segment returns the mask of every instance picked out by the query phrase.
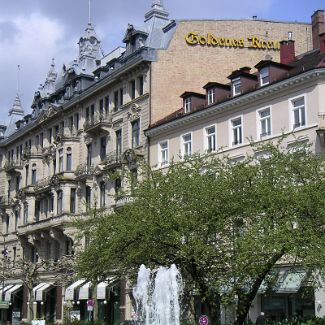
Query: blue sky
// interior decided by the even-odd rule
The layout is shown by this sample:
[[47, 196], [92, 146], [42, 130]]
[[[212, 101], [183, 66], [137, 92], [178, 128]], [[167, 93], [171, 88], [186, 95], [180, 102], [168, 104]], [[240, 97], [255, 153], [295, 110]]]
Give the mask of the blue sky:
[[[54, 57], [58, 71], [63, 63], [72, 61], [77, 55], [77, 43], [85, 28], [88, 20], [88, 0], [0, 0], [0, 83], [0, 121], [7, 120], [7, 113], [12, 105], [17, 89], [17, 64], [21, 65], [20, 80], [20, 92], [24, 109], [26, 113], [30, 112], [30, 107], [34, 93], [40, 84], [44, 82], [52, 57]], [[191, 19], [250, 18], [255, 15], [260, 19], [309, 22], [311, 14], [318, 9], [325, 9], [325, 0], [319, 0], [187, 0], [162, 0], [172, 19]], [[145, 13], [149, 8], [152, 0], [91, 0], [92, 6], [92, 20], [101, 41], [103, 49], [107, 53], [117, 46], [122, 45], [122, 38], [128, 23], [141, 24]]]

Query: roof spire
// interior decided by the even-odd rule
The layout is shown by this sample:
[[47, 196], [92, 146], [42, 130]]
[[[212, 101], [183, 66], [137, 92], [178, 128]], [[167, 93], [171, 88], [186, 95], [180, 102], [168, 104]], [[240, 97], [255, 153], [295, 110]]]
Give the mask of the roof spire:
[[151, 8], [145, 15], [145, 19], [146, 21], [152, 18], [153, 17], [157, 17], [166, 20], [168, 20], [169, 13], [165, 10], [163, 3], [163, 0], [152, 0], [152, 3]]
[[17, 94], [12, 107], [9, 111], [9, 115], [15, 114], [18, 115], [24, 115], [24, 111], [22, 107], [21, 102], [19, 95], [20, 94]]

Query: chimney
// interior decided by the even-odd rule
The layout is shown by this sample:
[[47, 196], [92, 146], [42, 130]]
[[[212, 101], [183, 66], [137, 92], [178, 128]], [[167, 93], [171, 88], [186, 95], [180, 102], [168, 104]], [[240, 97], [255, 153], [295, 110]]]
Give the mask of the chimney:
[[320, 34], [323, 34], [325, 31], [324, 12], [324, 10], [318, 10], [312, 15], [311, 20], [312, 18], [312, 33], [313, 45], [313, 49], [319, 49], [320, 47]]
[[295, 60], [295, 42], [292, 40], [286, 40], [280, 42], [280, 63], [285, 64], [287, 64]]
[[325, 52], [325, 32], [319, 35], [320, 48], [320, 52]]

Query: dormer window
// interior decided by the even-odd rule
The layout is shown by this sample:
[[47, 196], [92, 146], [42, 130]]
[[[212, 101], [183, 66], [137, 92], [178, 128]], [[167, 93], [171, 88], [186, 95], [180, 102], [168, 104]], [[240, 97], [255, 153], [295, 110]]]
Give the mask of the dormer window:
[[215, 101], [215, 92], [213, 88], [211, 89], [209, 89], [208, 92], [208, 105], [210, 105], [214, 103]]
[[189, 113], [191, 110], [191, 97], [187, 97], [189, 98], [184, 99], [184, 113]]
[[267, 67], [265, 67], [260, 70], [260, 84], [261, 86], [265, 86], [265, 85], [269, 84], [270, 80], [269, 72], [269, 68]]
[[232, 84], [233, 96], [236, 96], [241, 94], [241, 82], [240, 78], [239, 78], [232, 80]]

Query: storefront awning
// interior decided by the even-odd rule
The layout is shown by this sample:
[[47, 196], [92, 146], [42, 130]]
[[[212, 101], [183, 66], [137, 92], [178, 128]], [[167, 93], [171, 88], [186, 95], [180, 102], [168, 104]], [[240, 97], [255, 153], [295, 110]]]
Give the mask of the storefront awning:
[[[278, 293], [294, 293], [298, 291], [307, 275], [308, 274], [304, 271], [295, 271], [283, 270], [279, 272], [278, 279], [275, 285], [271, 288], [273, 292]], [[263, 282], [258, 291], [258, 293], [263, 293], [265, 292], [267, 288], [267, 284], [263, 281]]]
[[115, 284], [116, 286], [117, 278], [113, 277], [110, 277], [107, 281], [101, 282], [97, 285], [97, 299], [100, 300], [105, 300], [109, 297], [106, 296], [107, 292], [107, 287], [112, 288]]
[[83, 284], [85, 281], [86, 280], [82, 279], [75, 282], [68, 287], [66, 288], [65, 293], [65, 301], [73, 301], [74, 299], [74, 297], [75, 289]]
[[45, 283], [45, 285], [44, 285], [35, 291], [35, 301], [43, 301], [43, 293], [44, 293], [52, 287], [54, 285], [51, 283]]
[[0, 297], [2, 297], [3, 293], [4, 292], [5, 292], [14, 286], [13, 284], [9, 284], [11, 285], [7, 285], [3, 288], [1, 288], [0, 293]]
[[89, 296], [89, 291], [91, 284], [91, 282], [89, 282], [85, 283], [81, 288], [80, 286], [79, 293], [79, 300], [85, 300], [89, 299], [90, 295]]
[[6, 301], [10, 302], [11, 300], [12, 294], [13, 294], [22, 288], [22, 284], [17, 284], [15, 285], [5, 292], [5, 301]]
[[48, 284], [43, 282], [39, 284], [33, 288], [33, 294], [34, 300], [36, 297], [36, 291], [40, 289], [42, 287], [46, 285], [46, 284]]

